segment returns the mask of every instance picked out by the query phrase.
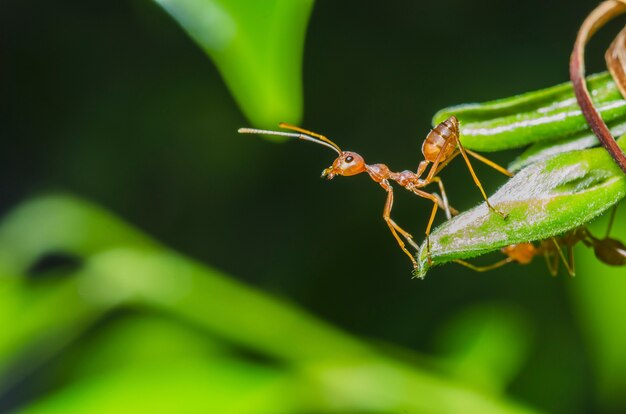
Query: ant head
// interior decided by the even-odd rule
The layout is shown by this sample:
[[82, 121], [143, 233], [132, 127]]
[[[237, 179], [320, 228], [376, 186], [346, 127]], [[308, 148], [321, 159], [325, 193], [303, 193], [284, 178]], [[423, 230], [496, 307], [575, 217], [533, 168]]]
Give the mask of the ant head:
[[357, 153], [347, 151], [343, 151], [333, 142], [325, 136], [285, 123], [280, 123], [279, 127], [298, 132], [294, 133], [287, 132], [262, 130], [246, 128], [240, 128], [238, 133], [253, 133], [269, 135], [275, 135], [291, 137], [313, 142], [327, 147], [337, 152], [339, 156], [336, 158], [331, 167], [327, 168], [322, 172], [322, 176], [331, 179], [336, 175], [340, 175], [349, 176], [358, 174], [366, 170], [366, 165], [364, 159]]
[[350, 176], [364, 172], [366, 170], [365, 166], [365, 162], [362, 156], [354, 152], [346, 151], [340, 153], [339, 157], [336, 158], [331, 167], [324, 169], [321, 176], [330, 179], [337, 175]]

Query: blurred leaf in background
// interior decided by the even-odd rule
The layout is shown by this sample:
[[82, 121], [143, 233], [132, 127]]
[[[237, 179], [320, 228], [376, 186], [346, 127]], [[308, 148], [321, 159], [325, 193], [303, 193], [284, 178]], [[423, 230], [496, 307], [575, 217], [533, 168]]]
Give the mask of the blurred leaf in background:
[[[384, 413], [407, 412], [529, 413], [534, 411], [502, 398], [492, 388], [479, 389], [384, 352], [325, 323], [297, 308], [198, 264], [156, 244], [96, 206], [71, 197], [53, 196], [32, 200], [7, 217], [0, 227], [0, 260], [2, 296], [0, 313], [6, 326], [19, 318], [20, 329], [10, 329], [0, 339], [0, 396], [11, 392], [16, 382], [29, 381], [29, 372], [37, 371], [72, 341], [58, 363], [36, 375], [40, 385], [35, 401], [17, 401], [22, 413], [87, 412], [208, 412], [237, 413], [378, 412]], [[82, 258], [82, 265], [66, 274], [29, 276], [25, 273], [48, 251], [59, 251]], [[165, 319], [126, 317], [92, 334], [90, 340], [76, 341], [108, 314], [125, 310], [149, 312], [179, 321], [174, 327]], [[516, 366], [523, 349], [510, 349], [498, 359], [505, 365]], [[508, 333], [494, 335], [506, 342], [510, 336], [521, 335], [516, 341], [524, 344], [524, 333], [514, 328]], [[29, 237], [38, 228], [38, 238]], [[460, 346], [468, 340], [456, 338]], [[459, 364], [451, 358], [449, 367]]]
[[455, 376], [476, 387], [502, 394], [518, 374], [526, 362], [532, 342], [532, 334], [529, 322], [522, 311], [502, 303], [486, 303], [479, 306], [467, 309], [442, 326], [441, 331], [436, 337], [436, 348], [440, 356], [444, 358], [445, 365]]
[[313, 4], [312, 0], [155, 0], [176, 19], [179, 23], [213, 60], [242, 110], [254, 125], [269, 128], [281, 121], [299, 123], [302, 117], [303, 106], [302, 69], [303, 49], [308, 20]]

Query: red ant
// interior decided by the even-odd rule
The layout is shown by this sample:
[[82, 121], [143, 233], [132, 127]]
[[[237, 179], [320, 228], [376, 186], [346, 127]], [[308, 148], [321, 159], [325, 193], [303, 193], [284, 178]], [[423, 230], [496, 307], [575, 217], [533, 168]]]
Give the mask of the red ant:
[[[586, 226], [579, 227], [561, 236], [540, 241], [539, 247], [532, 243], [523, 243], [510, 245], [503, 248], [500, 251], [508, 257], [488, 266], [477, 266], [462, 260], [454, 260], [460, 264], [479, 272], [495, 269], [510, 263], [515, 262], [524, 265], [529, 264], [535, 256], [544, 255], [549, 272], [552, 276], [556, 276], [558, 272], [559, 259], [561, 260], [570, 276], [575, 276], [573, 248], [577, 243], [582, 242], [585, 246], [593, 248], [597, 259], [608, 265], [615, 266], [626, 266], [626, 246], [619, 240], [609, 237], [610, 232], [615, 216], [616, 208], [613, 208], [605, 237], [601, 239], [595, 237]], [[568, 249], [567, 260], [562, 250], [562, 246]]]
[[[437, 175], [452, 159], [461, 154], [467, 165], [474, 181], [490, 209], [504, 218], [507, 216], [496, 209], [489, 202], [486, 194], [469, 161], [468, 154], [506, 175], [511, 176], [510, 172], [482, 156], [464, 148], [459, 139], [459, 122], [453, 115], [431, 130], [422, 145], [422, 152], [425, 158], [419, 164], [416, 172], [407, 170], [400, 172], [393, 172], [384, 164], [367, 165], [363, 157], [355, 152], [349, 151], [342, 151], [339, 146], [323, 135], [281, 122], [279, 127], [298, 132], [294, 133], [244, 128], [239, 129], [238, 133], [251, 133], [291, 137], [314, 142], [332, 149], [339, 155], [329, 168], [323, 169], [322, 176], [332, 180], [336, 175], [351, 176], [366, 172], [374, 182], [378, 183], [388, 193], [383, 213], [383, 217], [393, 235], [401, 248], [410, 259], [415, 269], [419, 266], [413, 255], [406, 249], [405, 244], [398, 234], [402, 235], [411, 246], [419, 251], [419, 247], [415, 242], [412, 235], [400, 227], [390, 216], [393, 204], [393, 188], [389, 181], [394, 181], [412, 193], [432, 201], [433, 206], [425, 233], [428, 242], [431, 228], [438, 208], [444, 209], [449, 219], [453, 211], [448, 204], [444, 187], [441, 180]], [[425, 186], [434, 182], [438, 183], [441, 193], [441, 199], [436, 195], [420, 190]], [[420, 178], [426, 171], [430, 163], [433, 163], [425, 178]]]

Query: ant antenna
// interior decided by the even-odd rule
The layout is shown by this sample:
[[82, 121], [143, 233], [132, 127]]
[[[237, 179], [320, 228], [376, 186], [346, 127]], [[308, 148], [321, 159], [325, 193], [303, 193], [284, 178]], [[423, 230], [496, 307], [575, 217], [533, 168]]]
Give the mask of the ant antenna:
[[[273, 135], [289, 137], [300, 139], [316, 143], [330, 148], [335, 151], [341, 156], [342, 151], [339, 147], [327, 138], [321, 135], [286, 124], [282, 123], [279, 126], [301, 132], [299, 133], [292, 133], [279, 131], [265, 130], [249, 128], [242, 128], [238, 129], [238, 132], [244, 134], [252, 134]], [[304, 133], [305, 132], [314, 135], [317, 139]]]
[[323, 135], [310, 131], [301, 128], [284, 122], [279, 123], [279, 127], [286, 129], [293, 130], [301, 133], [308, 134], [321, 140], [331, 145], [341, 155], [342, 151], [339, 146], [329, 139]]

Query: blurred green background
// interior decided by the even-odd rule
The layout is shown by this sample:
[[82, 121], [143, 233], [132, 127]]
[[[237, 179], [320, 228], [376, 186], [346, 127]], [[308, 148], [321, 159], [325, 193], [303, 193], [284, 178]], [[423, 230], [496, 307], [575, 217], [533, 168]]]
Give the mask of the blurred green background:
[[[297, 412], [512, 412], [532, 410], [557, 413], [622, 412], [626, 411], [626, 330], [621, 316], [626, 312], [626, 271], [601, 265], [582, 249], [577, 252], [578, 276], [550, 278], [542, 261], [479, 274], [453, 264], [434, 269], [424, 281], [411, 280], [410, 266], [381, 219], [385, 193], [365, 177], [321, 181], [318, 174], [334, 159], [329, 151], [301, 142], [276, 143], [235, 132], [249, 125], [212, 61], [156, 2], [6, 1], [0, 3], [2, 96], [0, 170], [0, 207], [4, 216], [20, 203], [44, 193], [65, 192], [95, 203], [196, 263], [189, 263], [125, 227], [73, 199], [52, 199], [6, 220], [0, 231], [0, 266], [6, 286], [1, 287], [0, 410], [22, 412]], [[304, 127], [327, 135], [344, 148], [360, 152], [369, 163], [382, 162], [397, 170], [416, 168], [433, 113], [447, 105], [500, 98], [566, 81], [569, 52], [578, 26], [596, 1], [403, 1], [370, 3], [347, 1], [316, 1], [306, 33], [303, 65]], [[455, 162], [443, 174], [451, 203], [461, 211], [481, 201], [462, 162]], [[394, 219], [417, 236], [424, 232], [430, 202], [398, 191]], [[602, 56], [618, 23], [601, 32], [589, 45], [588, 72], [603, 70]], [[279, 92], [293, 103], [281, 109], [295, 123], [298, 117], [298, 80], [295, 74]], [[108, 298], [94, 304], [77, 294], [93, 272], [107, 282], [94, 288]], [[490, 193], [505, 179], [478, 165], [478, 174]], [[182, 289], [186, 301], [153, 299], [162, 283], [164, 291]], [[135, 280], [138, 275], [185, 275], [193, 267], [190, 278]], [[626, 220], [621, 211], [613, 235], [625, 238]], [[263, 60], [248, 62], [250, 73], [268, 70]], [[494, 154], [494, 160], [506, 164], [515, 152]], [[62, 242], [44, 242], [53, 226]], [[276, 24], [259, 19], [257, 31]], [[220, 270], [196, 270], [199, 262]], [[603, 233], [603, 222], [592, 227]]]

